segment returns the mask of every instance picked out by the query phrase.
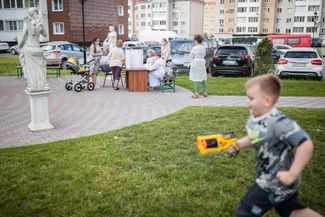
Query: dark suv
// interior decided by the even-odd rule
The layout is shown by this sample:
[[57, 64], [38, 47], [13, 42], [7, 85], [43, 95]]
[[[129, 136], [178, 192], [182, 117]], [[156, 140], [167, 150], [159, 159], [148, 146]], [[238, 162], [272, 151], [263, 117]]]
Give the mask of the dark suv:
[[211, 64], [211, 76], [228, 75], [235, 75], [254, 76], [254, 66], [255, 50], [252, 45], [243, 45], [237, 44], [239, 45], [228, 45], [219, 47], [212, 59]]

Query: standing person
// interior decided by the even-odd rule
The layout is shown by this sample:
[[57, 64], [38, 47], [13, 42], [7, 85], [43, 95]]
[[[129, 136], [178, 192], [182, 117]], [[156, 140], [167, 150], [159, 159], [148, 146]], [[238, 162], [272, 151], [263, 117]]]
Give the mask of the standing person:
[[119, 90], [119, 86], [118, 88], [122, 68], [125, 58], [124, 50], [121, 48], [123, 44], [123, 41], [119, 39], [116, 44], [116, 47], [113, 47], [110, 51], [109, 55], [110, 59], [110, 66], [112, 70], [114, 83], [114, 88], [115, 90]]
[[100, 65], [100, 58], [102, 54], [101, 47], [100, 49], [99, 43], [100, 41], [98, 37], [94, 37], [96, 38], [93, 38], [92, 43], [90, 47], [90, 54], [93, 60], [94, 58], [95, 60], [94, 64], [90, 69], [90, 73], [92, 80], [92, 81], [94, 84], [94, 86], [96, 86], [97, 76], [99, 71]]
[[206, 54], [206, 50], [204, 46], [201, 44], [203, 39], [201, 35], [199, 34], [198, 34], [194, 36], [195, 43], [196, 45], [191, 49], [190, 56], [191, 62], [189, 75], [189, 79], [194, 82], [195, 89], [194, 93], [193, 98], [199, 98], [199, 92], [200, 84], [202, 84], [203, 92], [203, 96], [206, 97], [208, 96], [206, 88], [206, 84], [207, 76], [205, 64], [206, 63], [204, 58]]
[[155, 87], [159, 86], [160, 84], [160, 79], [163, 78], [166, 72], [166, 64], [164, 60], [162, 59], [161, 54], [160, 52], [156, 52], [155, 57], [156, 55], [156, 59], [155, 62], [151, 65], [145, 65], [145, 68], [150, 71], [148, 75], [149, 86], [149, 90], [151, 90]]
[[29, 8], [27, 12], [28, 14], [24, 21], [23, 35], [21, 39], [18, 44], [18, 48], [20, 52], [20, 61], [24, 72], [24, 76], [27, 80], [27, 90], [30, 92], [41, 91], [45, 91], [50, 89], [48, 83], [46, 79], [46, 63], [43, 51], [40, 45], [39, 39], [40, 35], [47, 36], [47, 34], [43, 25], [37, 8]]
[[165, 63], [170, 60], [171, 61], [170, 47], [167, 39], [165, 38], [162, 39], [161, 55], [162, 59], [166, 62]]
[[[307, 133], [295, 122], [276, 109], [275, 104], [281, 92], [281, 85], [279, 79], [273, 75], [268, 74], [251, 79], [246, 82], [246, 94], [248, 98], [248, 105], [250, 113], [246, 126], [248, 135], [238, 140], [233, 146], [229, 147], [228, 151], [232, 153], [237, 149], [254, 146], [256, 150], [257, 172], [257, 177], [255, 182], [241, 200], [236, 212], [238, 217], [259, 217], [274, 207], [278, 214], [282, 217], [320, 217], [320, 215], [312, 210], [305, 207], [298, 199], [298, 187], [300, 183], [301, 173], [312, 157], [313, 151], [313, 143]], [[297, 149], [294, 154], [293, 148]]]

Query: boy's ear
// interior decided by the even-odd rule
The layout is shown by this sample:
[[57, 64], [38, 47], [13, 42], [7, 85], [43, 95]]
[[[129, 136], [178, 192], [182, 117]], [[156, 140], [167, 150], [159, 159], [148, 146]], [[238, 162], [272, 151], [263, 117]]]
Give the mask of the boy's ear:
[[274, 102], [273, 96], [269, 95], [267, 95], [265, 99], [266, 104], [268, 107], [273, 106], [273, 102]]

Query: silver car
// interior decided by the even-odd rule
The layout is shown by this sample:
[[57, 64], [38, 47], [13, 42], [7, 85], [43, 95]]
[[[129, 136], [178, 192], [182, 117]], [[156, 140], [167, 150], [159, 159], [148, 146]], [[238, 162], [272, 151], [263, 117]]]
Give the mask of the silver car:
[[7, 52], [9, 50], [9, 46], [8, 43], [4, 42], [0, 42], [0, 52]]
[[41, 43], [42, 50], [43, 48], [45, 58], [48, 65], [60, 65], [64, 66], [66, 61], [70, 57], [77, 59], [80, 63], [83, 59], [83, 49], [79, 46], [76, 44], [70, 42], [62, 41], [53, 41], [55, 42], [50, 42], [42, 44]]
[[322, 73], [323, 63], [322, 59], [315, 48], [293, 48], [286, 51], [281, 57], [278, 61], [275, 73], [279, 78], [292, 76], [299, 77], [315, 78], [322, 81]]

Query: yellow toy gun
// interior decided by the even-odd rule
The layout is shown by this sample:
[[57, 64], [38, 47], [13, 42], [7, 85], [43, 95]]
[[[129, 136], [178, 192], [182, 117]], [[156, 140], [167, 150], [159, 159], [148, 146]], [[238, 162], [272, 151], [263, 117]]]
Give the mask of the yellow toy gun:
[[237, 138], [234, 133], [223, 133], [225, 134], [220, 134], [205, 136], [198, 136], [197, 139], [197, 146], [201, 155], [206, 155], [204, 154], [211, 153], [220, 152], [224, 150], [229, 149], [227, 148], [233, 145], [233, 147], [237, 150], [233, 154], [233, 156], [236, 156], [239, 152], [239, 147], [238, 145], [234, 145], [236, 141], [237, 141]]

